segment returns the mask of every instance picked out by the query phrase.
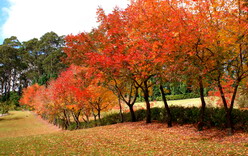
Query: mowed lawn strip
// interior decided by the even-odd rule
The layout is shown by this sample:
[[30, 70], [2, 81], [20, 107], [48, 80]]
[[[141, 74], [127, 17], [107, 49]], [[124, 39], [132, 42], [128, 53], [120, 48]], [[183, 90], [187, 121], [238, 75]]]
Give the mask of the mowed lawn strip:
[[[9, 137], [4, 137], [0, 138], [0, 155], [248, 155], [248, 134], [244, 133], [235, 133], [235, 135], [231, 137], [226, 137], [223, 131], [212, 129], [201, 132], [197, 132], [192, 125], [179, 126], [177, 125], [172, 128], [166, 128], [166, 125], [158, 123], [146, 124], [143, 122], [138, 122], [134, 123], [126, 123], [100, 127], [71, 131], [59, 131], [51, 133], [48, 131], [47, 134], [37, 134], [15, 137], [12, 135]], [[17, 126], [20, 122], [24, 123], [29, 122], [28, 117], [17, 120], [15, 120]], [[33, 124], [33, 130], [39, 129], [40, 125], [38, 124]], [[30, 117], [29, 119], [34, 122], [40, 122], [39, 119]], [[43, 126], [47, 126], [47, 131], [49, 128], [48, 125], [43, 123]], [[26, 112], [26, 114], [33, 115]], [[31, 129], [29, 133], [32, 133]]]
[[27, 111], [12, 111], [6, 116], [0, 117], [0, 138], [5, 137], [12, 137], [25, 136], [41, 134], [53, 133], [54, 132], [59, 131], [59, 129], [47, 123], [43, 120], [36, 116], [31, 112]]
[[[168, 100], [167, 102], [170, 107], [173, 106], [191, 107], [199, 107], [201, 106], [201, 102], [200, 98], [192, 98], [190, 99], [174, 100]], [[218, 105], [217, 106], [218, 97], [208, 96], [210, 97], [205, 97], [206, 103], [208, 108], [209, 107], [217, 107]], [[150, 101], [151, 107], [164, 107], [164, 105], [163, 101]], [[144, 108], [145, 108], [145, 102], [136, 102], [134, 106], [135, 107], [139, 108], [137, 109]], [[124, 105], [124, 109], [128, 110], [129, 109], [128, 106]], [[237, 106], [234, 107], [237, 108]]]

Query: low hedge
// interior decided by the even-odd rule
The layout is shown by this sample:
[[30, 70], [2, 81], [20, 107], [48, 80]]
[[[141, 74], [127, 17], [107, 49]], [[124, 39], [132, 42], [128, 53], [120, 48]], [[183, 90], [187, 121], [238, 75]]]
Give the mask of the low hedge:
[[[174, 106], [170, 108], [172, 116], [172, 119], [173, 123], [180, 124], [180, 125], [187, 124], [195, 124], [199, 122], [199, 120], [200, 108], [195, 107], [189, 108], [182, 107], [176, 106]], [[206, 108], [205, 119], [205, 124], [208, 128], [213, 127], [219, 128], [220, 129], [224, 129], [225, 127], [225, 110], [221, 108]], [[248, 110], [242, 110], [234, 109], [232, 113], [234, 128], [248, 132]], [[119, 123], [121, 122], [119, 113], [115, 113], [107, 115], [101, 119], [101, 122], [97, 120], [95, 123], [95, 121], [91, 121], [87, 123], [83, 122], [81, 123], [80, 128], [91, 128], [91, 127], [107, 125]], [[151, 114], [152, 120], [155, 120], [164, 123], [167, 121], [167, 114], [164, 108], [152, 108], [151, 110]], [[137, 121], [144, 121], [146, 118], [146, 110], [140, 109], [142, 110], [138, 110], [134, 113], [136, 114]], [[130, 113], [125, 113], [123, 114], [124, 118], [124, 122], [131, 122], [131, 117]], [[70, 127], [67, 129], [72, 130], [76, 128], [76, 124], [72, 123]]]
[[[201, 97], [197, 94], [193, 93], [187, 93], [185, 94], [171, 95], [166, 95], [167, 100], [176, 100], [187, 99], [193, 98], [197, 98]], [[157, 102], [158, 101], [162, 101], [162, 97], [156, 97]]]
[[197, 94], [193, 93], [186, 93], [188, 94], [184, 94], [172, 95], [168, 95], [166, 96], [167, 100], [176, 100], [185, 99], [193, 98], [197, 98], [201, 97]]
[[[166, 95], [167, 100], [179, 100], [186, 99], [195, 98], [199, 98], [200, 96], [199, 94], [193, 93], [187, 93], [185, 94], [170, 95]], [[156, 96], [158, 97], [150, 97], [149, 100], [151, 101], [155, 100], [158, 101], [162, 101], [162, 97], [160, 96]], [[144, 102], [144, 99], [142, 97], [138, 97], [136, 101], [137, 102]]]

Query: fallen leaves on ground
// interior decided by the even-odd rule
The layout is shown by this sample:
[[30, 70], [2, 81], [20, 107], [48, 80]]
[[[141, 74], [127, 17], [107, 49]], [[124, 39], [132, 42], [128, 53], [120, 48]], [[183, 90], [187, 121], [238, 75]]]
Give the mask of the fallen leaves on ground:
[[248, 155], [248, 133], [237, 132], [232, 136], [226, 136], [226, 132], [216, 129], [206, 129], [200, 132], [192, 125], [175, 125], [171, 128], [167, 128], [166, 124], [156, 123], [147, 124], [144, 122], [137, 122], [133, 123], [125, 123], [79, 130], [71, 131], [59, 131], [52, 133], [43, 134], [19, 137], [10, 137], [0, 138], [0, 155], [78, 155]]

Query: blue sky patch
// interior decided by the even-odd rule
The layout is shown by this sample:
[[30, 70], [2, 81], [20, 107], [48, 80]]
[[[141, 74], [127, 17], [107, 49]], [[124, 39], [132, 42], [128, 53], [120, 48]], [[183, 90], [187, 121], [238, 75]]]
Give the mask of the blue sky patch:
[[2, 27], [6, 20], [8, 16], [8, 15], [5, 9], [9, 8], [10, 5], [8, 1], [6, 0], [0, 0], [0, 44], [2, 44], [4, 39], [3, 36], [2, 31]]

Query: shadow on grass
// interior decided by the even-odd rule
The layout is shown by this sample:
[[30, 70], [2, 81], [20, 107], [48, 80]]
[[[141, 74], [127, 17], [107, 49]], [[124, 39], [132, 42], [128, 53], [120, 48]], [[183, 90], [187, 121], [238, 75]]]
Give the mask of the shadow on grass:
[[10, 121], [23, 119], [25, 117], [16, 117], [12, 118], [0, 118], [0, 121]]

